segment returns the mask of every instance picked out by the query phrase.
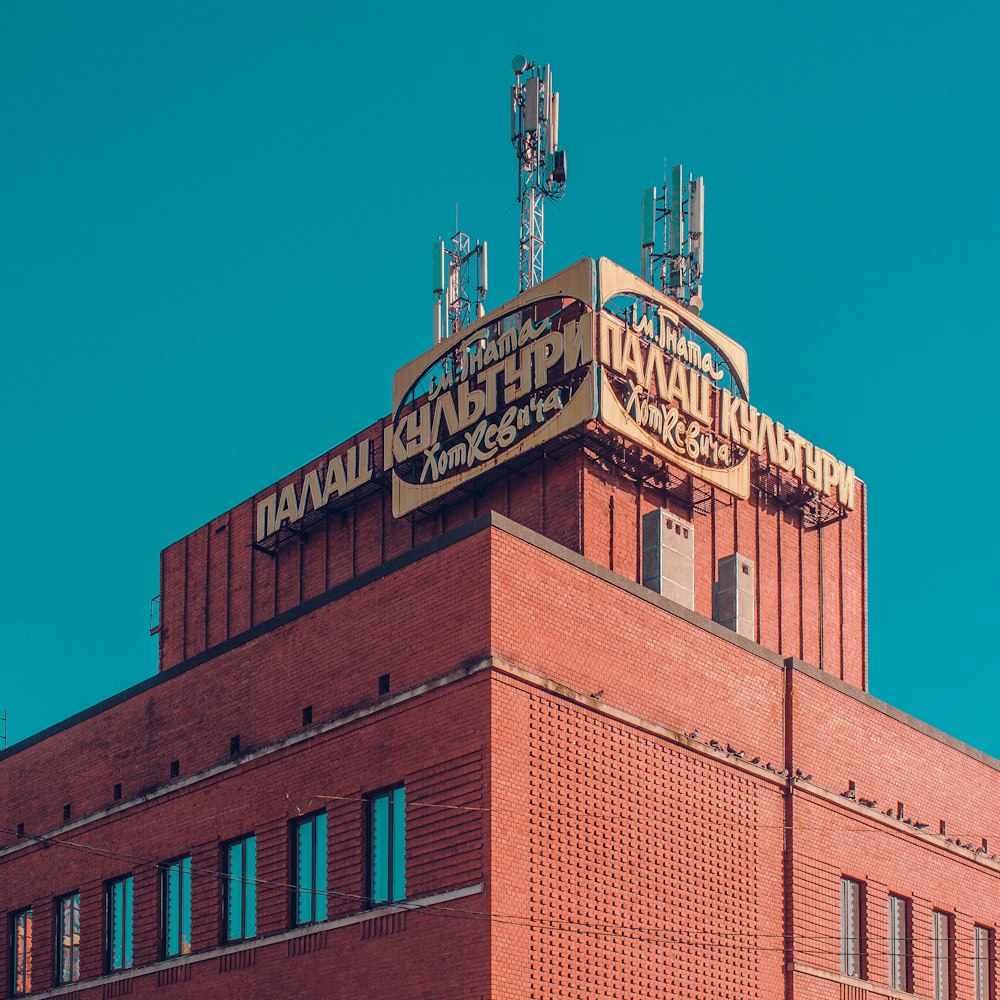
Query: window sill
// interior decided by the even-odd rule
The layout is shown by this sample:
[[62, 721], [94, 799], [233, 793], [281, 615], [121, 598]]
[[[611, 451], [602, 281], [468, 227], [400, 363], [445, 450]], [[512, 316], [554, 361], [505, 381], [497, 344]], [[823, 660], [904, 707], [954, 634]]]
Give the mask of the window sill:
[[30, 996], [31, 1000], [62, 996], [83, 989], [90, 989], [110, 983], [152, 975], [171, 969], [201, 962], [217, 960], [221, 957], [254, 949], [282, 943], [322, 931], [364, 923], [386, 913], [411, 912], [479, 894], [484, 891], [484, 882], [432, 895], [408, 900], [403, 903], [382, 905], [376, 909], [364, 910], [348, 916], [306, 925], [281, 932], [186, 955], [160, 960], [150, 965], [105, 975], [100, 977], [29, 994], [15, 994], [16, 997]]
[[875, 983], [870, 980], [846, 976], [815, 968], [795, 961], [791, 966], [791, 971], [808, 976], [862, 989], [871, 995], [872, 1000], [915, 1000], [931, 1000], [926, 995], [910, 992], [898, 991], [886, 985]]

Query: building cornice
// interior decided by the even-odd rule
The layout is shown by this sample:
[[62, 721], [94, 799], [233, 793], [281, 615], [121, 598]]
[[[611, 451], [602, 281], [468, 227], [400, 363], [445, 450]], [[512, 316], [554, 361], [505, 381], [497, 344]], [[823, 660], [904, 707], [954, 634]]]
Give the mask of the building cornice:
[[392, 914], [413, 912], [483, 893], [484, 883], [479, 883], [393, 905], [362, 911], [354, 914], [240, 942], [161, 961], [124, 971], [80, 981], [29, 994], [33, 998], [46, 998], [77, 994], [81, 990], [94, 988], [140, 978], [263, 948], [349, 926], [363, 923]]
[[403, 568], [489, 529], [496, 529], [558, 559], [723, 641], [739, 648], [778, 668], [795, 670], [1000, 773], [1000, 761], [936, 728], [813, 666], [793, 657], [787, 658], [602, 566], [582, 555], [494, 511], [490, 511], [340, 584], [300, 605], [253, 627], [72, 716], [0, 752], [0, 763], [56, 734], [171, 680], [217, 657], [392, 574]]

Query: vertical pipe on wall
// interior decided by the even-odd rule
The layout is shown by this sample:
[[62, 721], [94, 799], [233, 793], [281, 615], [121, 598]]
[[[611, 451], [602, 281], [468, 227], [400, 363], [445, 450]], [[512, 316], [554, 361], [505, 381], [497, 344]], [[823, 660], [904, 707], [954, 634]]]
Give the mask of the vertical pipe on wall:
[[804, 570], [804, 547], [803, 542], [804, 528], [801, 512], [799, 515], [798, 536], [799, 562], [799, 646], [798, 657], [805, 661], [805, 615]]
[[822, 521], [817, 525], [818, 549], [818, 602], [819, 624], [819, 666], [820, 670], [825, 670], [825, 652], [824, 589], [824, 548], [823, 525]]
[[784, 681], [782, 693], [782, 735], [784, 759], [783, 766], [789, 776], [784, 782], [783, 793], [783, 852], [782, 863], [783, 883], [782, 902], [785, 962], [786, 997], [794, 996], [795, 922], [794, 905], [794, 845], [793, 830], [795, 818], [794, 803], [794, 780], [790, 775], [794, 774], [793, 717], [793, 697], [794, 671], [789, 660], [784, 660]]
[[755, 509], [755, 569], [757, 576], [756, 584], [754, 588], [755, 612], [755, 641], [761, 644], [761, 623], [762, 619], [761, 610], [761, 595], [763, 588], [761, 584], [762, 571], [760, 538], [761, 524], [761, 506], [765, 501], [762, 493], [757, 490]]
[[226, 515], [226, 580], [225, 635], [227, 639], [231, 637], [231, 606], [233, 586], [232, 577], [232, 536], [233, 532], [232, 511]]
[[842, 519], [838, 524], [838, 592], [839, 614], [839, 646], [840, 678], [845, 681], [845, 657], [844, 624], [845, 603], [844, 598], [844, 542], [843, 533], [844, 523]]
[[861, 535], [862, 543], [862, 606], [861, 610], [862, 632], [862, 687], [863, 691], [868, 691], [868, 672], [869, 654], [868, 643], [869, 639], [868, 618], [868, 534], [867, 489], [865, 485], [862, 495], [861, 513], [862, 525]]
[[612, 491], [609, 502], [609, 568], [613, 573], [615, 569], [614, 561], [615, 547], [615, 497]]
[[777, 623], [778, 651], [784, 656], [783, 614], [782, 567], [781, 527], [783, 519], [782, 512], [779, 506], [776, 512], [776, 526], [777, 576], [777, 605], [778, 619]]
[[641, 584], [643, 579], [642, 560], [642, 480], [637, 478], [636, 481], [636, 526], [635, 539], [636, 557], [635, 561], [636, 571], [636, 575], [635, 582]]
[[205, 528], [206, 533], [205, 550], [204, 599], [204, 629], [202, 650], [208, 649], [210, 633], [209, 627], [210, 605], [211, 573], [211, 544], [213, 536], [213, 531], [210, 525]]
[[189, 545], [190, 541], [190, 534], [184, 538], [183, 589], [183, 608], [182, 631], [182, 659], [186, 659], [188, 654], [188, 621], [189, 617], [188, 598]]

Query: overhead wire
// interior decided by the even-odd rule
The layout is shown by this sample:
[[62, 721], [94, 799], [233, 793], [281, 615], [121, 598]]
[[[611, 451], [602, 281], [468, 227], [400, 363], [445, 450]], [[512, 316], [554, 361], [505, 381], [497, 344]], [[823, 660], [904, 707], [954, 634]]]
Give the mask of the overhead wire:
[[[358, 903], [366, 907], [375, 904], [381, 906], [390, 905], [403, 911], [418, 910], [452, 919], [470, 919], [541, 931], [564, 931], [594, 937], [622, 938], [643, 943], [688, 947], [694, 945], [733, 951], [786, 952], [789, 948], [789, 938], [796, 953], [813, 956], [839, 955], [842, 950], [807, 947], [794, 942], [842, 941], [841, 934], [810, 935], [800, 934], [771, 934], [749, 931], [714, 931], [701, 926], [687, 938], [669, 936], [652, 928], [612, 922], [581, 921], [451, 907], [441, 903], [429, 905], [417, 900], [386, 903], [369, 896], [330, 889], [322, 890], [306, 889], [294, 883], [233, 875], [213, 869], [191, 866], [191, 874], [220, 881], [248, 884], [261, 888], [292, 892], [304, 892]], [[163, 871], [165, 863], [139, 855], [102, 848], [68, 839], [25, 834], [43, 846], [54, 846], [121, 860], [140, 867]], [[708, 941], [705, 934], [717, 939], [736, 938], [782, 941], [780, 945], [768, 947], [747, 942]], [[974, 938], [952, 935], [949, 940], [959, 943], [974, 942]], [[868, 935], [866, 940], [882, 940], [878, 935]], [[15, 833], [12, 829], [0, 826], [0, 832]], [[923, 938], [910, 938], [911, 943], [923, 942]]]

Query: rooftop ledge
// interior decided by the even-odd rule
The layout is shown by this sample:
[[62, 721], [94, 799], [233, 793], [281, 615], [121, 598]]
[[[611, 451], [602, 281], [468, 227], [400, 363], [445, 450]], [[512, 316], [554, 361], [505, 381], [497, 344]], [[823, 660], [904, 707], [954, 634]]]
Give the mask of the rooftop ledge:
[[674, 616], [781, 669], [798, 671], [956, 751], [1000, 772], [1000, 761], [977, 749], [812, 665], [793, 657], [786, 658], [742, 636], [704, 616], [690, 610], [544, 536], [494, 511], [489, 511], [372, 569], [358, 575], [303, 603], [249, 629], [21, 741], [0, 753], [0, 763], [24, 750], [205, 663], [218, 656], [318, 609], [422, 559], [486, 530], [499, 530]]

